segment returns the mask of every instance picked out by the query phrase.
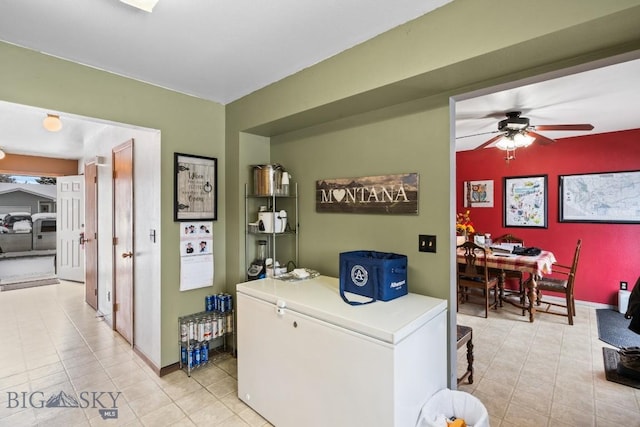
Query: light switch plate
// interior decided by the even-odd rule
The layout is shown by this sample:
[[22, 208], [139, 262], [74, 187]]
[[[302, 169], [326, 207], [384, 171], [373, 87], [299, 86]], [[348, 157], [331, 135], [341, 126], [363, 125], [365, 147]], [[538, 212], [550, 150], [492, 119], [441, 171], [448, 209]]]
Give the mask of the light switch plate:
[[427, 252], [436, 253], [436, 235], [419, 235], [419, 252]]

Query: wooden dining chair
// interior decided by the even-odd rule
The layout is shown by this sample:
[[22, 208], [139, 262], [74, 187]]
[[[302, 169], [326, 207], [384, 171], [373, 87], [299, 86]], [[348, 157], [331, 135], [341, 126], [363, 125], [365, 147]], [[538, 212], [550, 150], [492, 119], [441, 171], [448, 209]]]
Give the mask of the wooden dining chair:
[[[464, 252], [465, 263], [458, 263], [457, 276], [457, 283], [458, 305], [469, 301], [471, 289], [480, 289], [484, 298], [485, 312], [485, 318], [488, 318], [488, 312], [490, 308], [496, 308], [498, 303], [498, 277], [494, 275], [490, 275], [486, 263], [486, 251], [484, 247], [477, 245], [472, 242], [468, 241], [456, 247]], [[493, 289], [493, 302], [490, 303], [491, 292]]]
[[[504, 276], [505, 280], [509, 279], [513, 279], [517, 281], [518, 285], [518, 293], [523, 296], [524, 296], [524, 273], [521, 271], [507, 270], [509, 271], [504, 271]], [[511, 234], [504, 234], [492, 241], [495, 243], [517, 243], [524, 246], [524, 240]], [[503, 272], [496, 272], [496, 274], [500, 274]], [[522, 298], [522, 302], [524, 302], [524, 297]]]
[[474, 370], [473, 366], [474, 360], [473, 330], [471, 327], [470, 327], [457, 324], [457, 348], [458, 350], [466, 344], [466, 350], [467, 368], [465, 372], [461, 377], [457, 378], [457, 386], [465, 379], [467, 379], [469, 384], [473, 384], [474, 380], [473, 376]]
[[[547, 304], [546, 310], [542, 311], [551, 314], [567, 316], [569, 325], [573, 325], [573, 318], [576, 314], [575, 307], [574, 288], [581, 246], [581, 239], [578, 239], [573, 259], [571, 266], [555, 263], [552, 267], [553, 272], [548, 276], [537, 279], [537, 298], [536, 305]], [[544, 299], [543, 292], [546, 291], [563, 294], [565, 299], [564, 303]], [[552, 306], [561, 307], [566, 309], [566, 313], [554, 311], [550, 311]]]
[[524, 245], [524, 240], [512, 234], [505, 234], [503, 235], [498, 237], [494, 239], [493, 238], [493, 243], [517, 243], [523, 245]]

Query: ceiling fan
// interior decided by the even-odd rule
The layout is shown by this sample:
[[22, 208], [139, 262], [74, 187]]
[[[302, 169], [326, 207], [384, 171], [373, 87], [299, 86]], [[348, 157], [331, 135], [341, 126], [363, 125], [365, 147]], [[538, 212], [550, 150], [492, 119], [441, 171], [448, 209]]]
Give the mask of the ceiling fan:
[[[506, 118], [498, 122], [498, 130], [487, 133], [500, 133], [474, 149], [481, 149], [490, 145], [495, 142], [497, 147], [508, 151], [512, 151], [516, 148], [527, 146], [535, 141], [544, 145], [554, 143], [554, 140], [538, 133], [538, 131], [588, 131], [593, 130], [594, 126], [590, 124], [569, 124], [547, 125], [531, 125], [529, 118], [521, 116], [521, 111], [511, 111], [506, 113]], [[469, 136], [478, 136], [477, 135], [467, 135]]]

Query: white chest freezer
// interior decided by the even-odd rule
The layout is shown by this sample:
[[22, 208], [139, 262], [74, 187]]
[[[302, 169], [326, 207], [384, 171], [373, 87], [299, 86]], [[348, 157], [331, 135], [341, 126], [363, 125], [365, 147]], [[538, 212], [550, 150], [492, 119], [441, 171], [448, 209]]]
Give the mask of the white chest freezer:
[[412, 293], [391, 301], [358, 306], [349, 306], [340, 298], [338, 278], [320, 277], [298, 282], [286, 282], [270, 278], [237, 284], [238, 397], [277, 427], [325, 426], [412, 427], [416, 423], [421, 407], [433, 394], [447, 385], [446, 301]]

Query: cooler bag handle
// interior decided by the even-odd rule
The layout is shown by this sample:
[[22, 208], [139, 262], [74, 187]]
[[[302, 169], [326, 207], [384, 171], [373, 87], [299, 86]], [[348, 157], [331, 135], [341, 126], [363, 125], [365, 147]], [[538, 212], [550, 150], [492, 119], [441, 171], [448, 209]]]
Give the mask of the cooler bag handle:
[[[373, 282], [373, 296], [371, 300], [365, 302], [351, 301], [346, 297], [344, 289], [342, 284], [347, 280], [341, 280], [339, 288], [342, 299], [347, 303], [353, 306], [369, 304], [374, 302], [377, 300], [378, 290], [378, 266], [373, 266], [374, 275]], [[342, 271], [346, 274], [348, 274], [347, 263], [348, 265], [348, 260], [344, 259], [343, 262], [343, 267]]]

